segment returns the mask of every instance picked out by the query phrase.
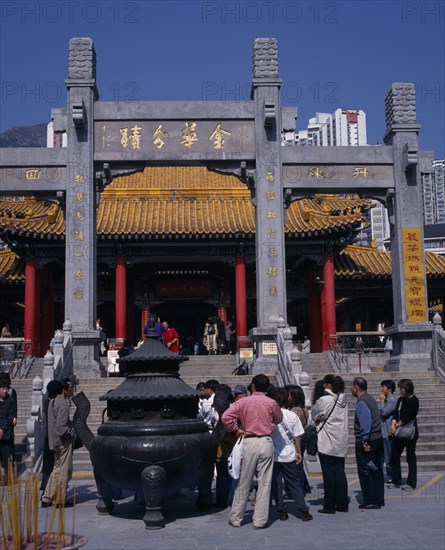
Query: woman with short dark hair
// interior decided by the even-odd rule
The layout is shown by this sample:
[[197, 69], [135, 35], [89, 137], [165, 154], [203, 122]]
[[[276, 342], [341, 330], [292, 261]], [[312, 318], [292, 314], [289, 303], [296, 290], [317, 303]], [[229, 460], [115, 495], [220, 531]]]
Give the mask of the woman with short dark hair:
[[324, 501], [323, 508], [317, 511], [326, 514], [334, 514], [338, 512], [348, 512], [348, 489], [345, 471], [345, 459], [348, 448], [348, 407], [344, 389], [344, 382], [342, 378], [336, 375], [326, 375], [323, 380], [325, 394], [316, 401], [312, 409], [312, 420], [318, 427], [318, 447], [320, 463], [322, 471], [324, 488]]
[[[406, 460], [408, 464], [408, 475], [406, 484], [401, 488], [405, 490], [411, 490], [416, 488], [417, 482], [417, 461], [415, 451], [417, 442], [419, 435], [416, 418], [419, 410], [419, 400], [414, 394], [414, 385], [411, 379], [401, 379], [398, 383], [401, 395], [397, 402], [392, 421], [391, 432], [393, 443], [391, 460], [392, 478], [392, 483], [387, 484], [387, 488], [399, 488], [401, 485], [401, 455], [406, 447]], [[395, 437], [397, 428], [410, 422], [414, 422], [415, 430], [413, 439], [402, 439]]]

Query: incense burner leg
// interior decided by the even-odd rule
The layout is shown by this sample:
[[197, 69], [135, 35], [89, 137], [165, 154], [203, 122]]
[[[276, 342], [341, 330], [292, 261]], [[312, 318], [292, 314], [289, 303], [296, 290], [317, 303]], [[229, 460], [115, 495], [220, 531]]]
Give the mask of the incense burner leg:
[[147, 529], [159, 529], [165, 526], [163, 515], [161, 511], [164, 489], [166, 478], [166, 472], [161, 466], [153, 465], [144, 469], [141, 476], [141, 480], [146, 504], [146, 512], [143, 519]]

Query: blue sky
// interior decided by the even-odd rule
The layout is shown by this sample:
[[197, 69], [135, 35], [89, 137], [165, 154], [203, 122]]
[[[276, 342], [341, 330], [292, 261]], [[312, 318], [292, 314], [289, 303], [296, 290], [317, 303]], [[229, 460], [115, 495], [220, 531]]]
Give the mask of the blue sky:
[[256, 37], [277, 37], [279, 47], [279, 73], [283, 80], [282, 105], [299, 107], [297, 129], [305, 129], [308, 118], [319, 112], [332, 112], [338, 108], [363, 109], [367, 115], [368, 143], [381, 143], [385, 129], [384, 96], [391, 82], [415, 82], [417, 92], [417, 120], [422, 126], [420, 137], [421, 150], [433, 150], [436, 158], [444, 158], [445, 110], [445, 3], [436, 1], [403, 1], [383, 2], [246, 0], [237, 2], [193, 1], [89, 1], [77, 0], [24, 2], [3, 0], [1, 4], [0, 65], [1, 86], [0, 129], [49, 121], [51, 107], [63, 107], [67, 103], [64, 81], [67, 76], [69, 38], [77, 36], [91, 36], [95, 43], [98, 61], [98, 84], [102, 100], [195, 100], [248, 99], [250, 89], [252, 45]]

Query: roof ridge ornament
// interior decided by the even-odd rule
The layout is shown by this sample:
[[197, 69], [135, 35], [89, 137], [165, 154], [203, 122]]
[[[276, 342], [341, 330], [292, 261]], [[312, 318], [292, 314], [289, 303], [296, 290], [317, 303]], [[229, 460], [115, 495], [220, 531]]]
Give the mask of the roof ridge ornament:
[[277, 38], [258, 38], [254, 40], [253, 55], [253, 79], [278, 79], [278, 53]]

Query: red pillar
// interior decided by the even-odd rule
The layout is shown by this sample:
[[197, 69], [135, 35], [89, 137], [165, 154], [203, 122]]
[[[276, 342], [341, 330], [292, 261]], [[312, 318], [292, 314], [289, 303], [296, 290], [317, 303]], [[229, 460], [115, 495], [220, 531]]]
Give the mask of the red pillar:
[[34, 345], [36, 330], [35, 324], [36, 308], [36, 262], [34, 257], [26, 258], [25, 277], [25, 303], [24, 326], [24, 334], [26, 355], [30, 356], [34, 354]]
[[316, 282], [316, 270], [313, 268], [308, 271], [309, 275], [308, 286], [308, 302], [309, 324], [309, 337], [311, 344], [311, 353], [320, 353], [323, 349], [322, 344], [323, 340], [322, 335], [323, 327], [321, 315], [322, 314], [321, 307], [321, 291], [319, 283]]
[[247, 337], [247, 318], [246, 295], [246, 269], [245, 258], [242, 254], [237, 254], [235, 260], [235, 268], [236, 314], [236, 333], [237, 337]]
[[125, 256], [120, 256], [116, 258], [116, 271], [115, 275], [116, 279], [115, 290], [115, 337], [126, 339], [126, 260]]
[[41, 347], [41, 340], [40, 327], [42, 323], [41, 312], [41, 274], [40, 270], [36, 270], [35, 287], [35, 313], [34, 328], [35, 326], [34, 335], [33, 348], [35, 357], [40, 357], [42, 352]]
[[335, 300], [334, 266], [333, 255], [325, 254], [323, 271], [324, 287], [326, 330], [326, 341], [324, 345], [329, 349], [329, 338], [336, 335], [336, 323]]

